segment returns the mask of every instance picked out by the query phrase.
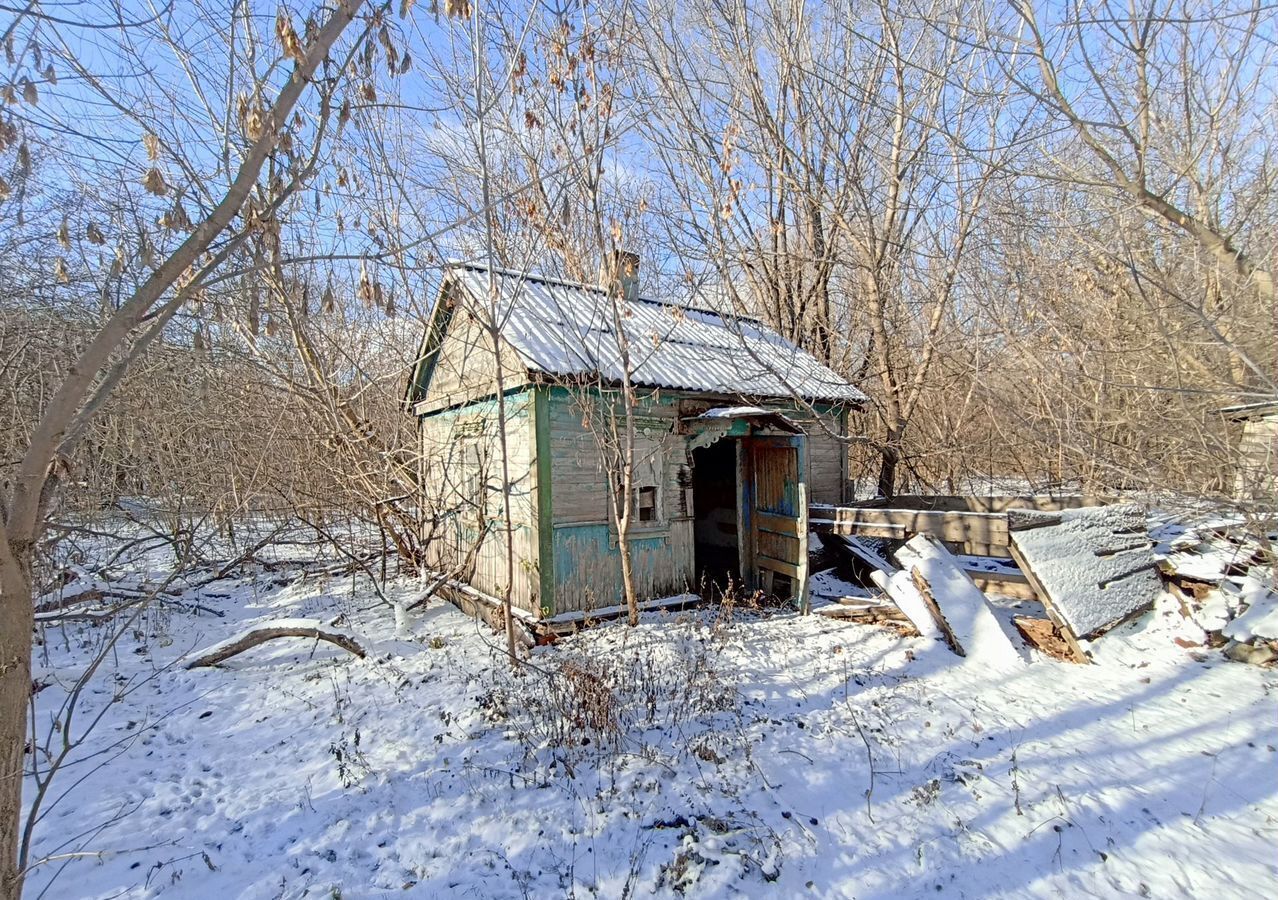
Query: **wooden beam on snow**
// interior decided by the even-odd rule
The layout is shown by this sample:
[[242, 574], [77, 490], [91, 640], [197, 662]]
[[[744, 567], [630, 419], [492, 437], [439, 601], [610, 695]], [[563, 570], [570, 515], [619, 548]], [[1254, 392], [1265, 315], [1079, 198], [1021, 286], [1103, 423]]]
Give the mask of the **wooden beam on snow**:
[[1033, 600], [1038, 598], [1036, 592], [1024, 574], [1004, 571], [995, 572], [964, 568], [965, 572], [983, 593], [1024, 600]]

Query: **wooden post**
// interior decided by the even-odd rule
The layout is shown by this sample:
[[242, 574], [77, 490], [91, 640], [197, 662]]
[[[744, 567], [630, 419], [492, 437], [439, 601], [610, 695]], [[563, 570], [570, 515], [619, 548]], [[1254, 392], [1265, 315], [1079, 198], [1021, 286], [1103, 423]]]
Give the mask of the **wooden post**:
[[553, 477], [553, 461], [551, 449], [551, 415], [552, 389], [544, 384], [533, 387], [532, 419], [531, 426], [534, 460], [531, 469], [533, 495], [536, 499], [536, 509], [533, 518], [534, 539], [537, 550], [537, 591], [539, 615], [545, 619], [555, 614], [554, 540], [553, 529], [554, 519], [552, 493]]
[[748, 438], [736, 440], [737, 460], [736, 472], [737, 486], [738, 537], [739, 560], [743, 587], [747, 591], [755, 590], [758, 586], [754, 565], [756, 538], [753, 521], [752, 494], [750, 483], [751, 471], [749, 460], [750, 447]]
[[799, 572], [795, 589], [795, 596], [798, 601], [801, 613], [807, 616], [811, 611], [808, 574], [809, 568], [809, 543], [807, 490], [806, 481], [800, 480], [798, 486], [798, 537], [799, 549], [798, 568]]

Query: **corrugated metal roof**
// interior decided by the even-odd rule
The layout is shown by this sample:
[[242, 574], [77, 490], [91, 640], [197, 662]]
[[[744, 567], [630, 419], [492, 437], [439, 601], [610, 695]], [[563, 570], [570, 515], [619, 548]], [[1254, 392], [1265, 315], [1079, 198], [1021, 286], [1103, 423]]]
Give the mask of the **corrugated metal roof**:
[[[816, 359], [757, 322], [645, 299], [629, 302], [622, 324], [630, 347], [632, 382], [648, 386], [754, 397], [863, 402], [866, 396]], [[503, 318], [502, 333], [531, 370], [558, 376], [601, 376], [608, 381], [620, 381], [624, 375], [608, 296], [598, 288], [494, 269], [497, 314]], [[488, 269], [458, 264], [449, 272], [479, 304], [488, 297]]]

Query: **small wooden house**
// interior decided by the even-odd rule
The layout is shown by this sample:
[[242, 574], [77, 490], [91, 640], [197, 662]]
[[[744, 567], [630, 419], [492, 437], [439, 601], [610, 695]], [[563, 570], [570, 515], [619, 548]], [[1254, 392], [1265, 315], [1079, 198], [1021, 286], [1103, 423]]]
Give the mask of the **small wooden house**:
[[1230, 420], [1241, 424], [1241, 433], [1236, 451], [1234, 497], [1241, 500], [1271, 500], [1278, 495], [1278, 399], [1228, 407], [1220, 411]]
[[[441, 569], [467, 559], [463, 576], [475, 597], [496, 599], [509, 588], [516, 611], [529, 619], [573, 619], [622, 603], [620, 557], [609, 497], [616, 485], [604, 463], [619, 420], [620, 382], [628, 370], [635, 386], [633, 508], [630, 543], [638, 594], [654, 600], [696, 590], [706, 577], [798, 597], [804, 590], [807, 558], [807, 503], [842, 503], [846, 489], [848, 415], [866, 398], [842, 378], [759, 322], [638, 296], [632, 287], [615, 295], [593, 286], [458, 264], [446, 271], [407, 392], [419, 426], [423, 492], [431, 509], [431, 558]], [[614, 324], [624, 327], [630, 365], [624, 366]], [[501, 485], [511, 484], [509, 522]], [[513, 561], [507, 547], [507, 530], [513, 534]], [[503, 410], [507, 433], [497, 433]]]

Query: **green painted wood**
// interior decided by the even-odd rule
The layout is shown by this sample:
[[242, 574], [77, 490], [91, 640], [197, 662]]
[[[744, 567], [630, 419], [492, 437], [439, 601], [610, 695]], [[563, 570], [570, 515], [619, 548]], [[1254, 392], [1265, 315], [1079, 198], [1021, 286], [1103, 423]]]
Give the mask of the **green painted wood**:
[[551, 390], [543, 385], [534, 389], [534, 400], [532, 412], [535, 443], [536, 491], [538, 547], [538, 575], [540, 612], [543, 617], [549, 617], [555, 612], [553, 488], [549, 401]]
[[[495, 405], [497, 393], [493, 392], [461, 400], [456, 403], [419, 413], [418, 417], [419, 421], [462, 414], [470, 414], [478, 407], [482, 405]], [[530, 391], [532, 387], [531, 383], [521, 381], [513, 386], [503, 390], [502, 394], [508, 401], [516, 400], [525, 393]]]
[[[839, 499], [840, 504], [848, 502], [849, 498], [848, 494], [849, 490], [850, 474], [849, 447], [845, 445], [840, 450], [840, 476]], [[839, 409], [839, 429], [841, 435], [849, 435], [850, 419], [850, 413], [848, 407], [844, 406]]]
[[[556, 605], [560, 613], [615, 607], [624, 603], [619, 553], [611, 526], [605, 522], [562, 525], [554, 529], [554, 565]], [[676, 595], [690, 589], [691, 573], [676, 565], [677, 557], [672, 548], [673, 542], [690, 539], [688, 535], [675, 535], [672, 529], [634, 535], [629, 539], [636, 591], [641, 601]]]

